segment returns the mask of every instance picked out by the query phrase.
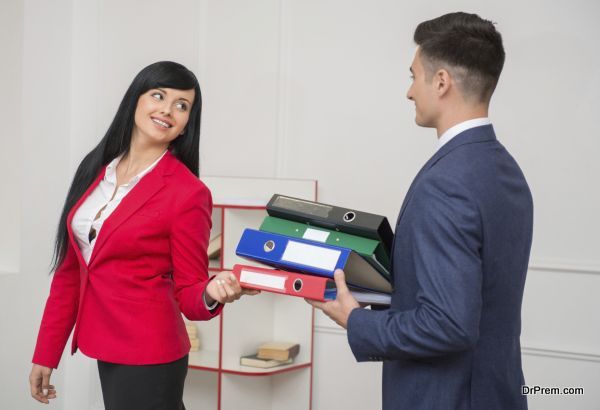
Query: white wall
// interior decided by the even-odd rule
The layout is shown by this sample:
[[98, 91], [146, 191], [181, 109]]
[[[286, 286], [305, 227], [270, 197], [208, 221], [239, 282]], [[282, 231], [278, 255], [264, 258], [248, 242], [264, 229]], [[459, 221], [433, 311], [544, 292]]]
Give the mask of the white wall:
[[[57, 0], [51, 4], [46, 2], [17, 1], [0, 3], [2, 61], [0, 75], [0, 88], [3, 92], [0, 104], [2, 147], [0, 175], [2, 198], [0, 208], [1, 220], [0, 240], [3, 250], [11, 249], [11, 256], [1, 251], [0, 296], [1, 351], [0, 395], [3, 408], [12, 409], [38, 408], [29, 396], [28, 377], [38, 323], [48, 289], [48, 270], [52, 248], [52, 238], [70, 174], [68, 167], [69, 115], [68, 85], [70, 52], [70, 3], [63, 0]], [[63, 374], [58, 373], [55, 382], [62, 385]], [[57, 407], [62, 408], [62, 399], [58, 399]]]
[[[21, 113], [22, 95], [23, 25], [23, 7], [21, 3], [0, 2], [0, 38], [13, 40], [2, 45], [2, 63], [0, 67], [0, 79], [5, 97], [0, 99], [0, 112], [3, 128], [1, 135], [2, 150], [0, 150], [0, 175], [12, 174], [12, 178], [6, 178], [2, 180], [2, 189], [6, 192], [13, 192], [19, 189], [20, 179], [20, 172], [12, 173], [12, 169], [20, 168], [19, 157], [22, 151], [22, 122], [20, 117]], [[0, 272], [10, 272], [15, 273], [19, 271], [19, 259], [20, 255], [19, 242], [20, 227], [18, 223], [20, 215], [20, 200], [4, 204], [0, 213], [0, 226], [8, 233], [0, 236]]]
[[[523, 308], [524, 369], [528, 385], [585, 387], [585, 397], [529, 397], [530, 409], [591, 409], [600, 401], [600, 324], [593, 314], [599, 310], [600, 268], [598, 161], [600, 126], [595, 120], [600, 109], [600, 81], [595, 71], [600, 64], [599, 29], [600, 4], [592, 1], [530, 2], [453, 1], [450, 6], [439, 6], [439, 2], [358, 1], [242, 0], [160, 2], [112, 0], [61, 1], [23, 0], [0, 2], [0, 22], [2, 41], [1, 87], [9, 97], [0, 99], [3, 128], [0, 173], [3, 193], [0, 216], [0, 313], [2, 332], [0, 395], [6, 409], [39, 408], [27, 395], [29, 364], [48, 283], [47, 269], [57, 220], [74, 168], [104, 133], [130, 80], [144, 65], [169, 58], [189, 66], [200, 78], [204, 99], [201, 162], [204, 174], [318, 179], [320, 200], [385, 214], [394, 222], [403, 197], [415, 173], [436, 149], [435, 132], [414, 126], [414, 107], [405, 97], [413, 51], [412, 32], [418, 22], [454, 10], [472, 11], [498, 22], [508, 57], [490, 112], [499, 138], [518, 160], [528, 178], [535, 200], [534, 246]], [[316, 321], [313, 408], [377, 408], [381, 404], [379, 364], [355, 364], [346, 343], [345, 333], [320, 314]], [[102, 407], [94, 362], [81, 356], [65, 357], [55, 378], [61, 396], [54, 407], [69, 410]]]

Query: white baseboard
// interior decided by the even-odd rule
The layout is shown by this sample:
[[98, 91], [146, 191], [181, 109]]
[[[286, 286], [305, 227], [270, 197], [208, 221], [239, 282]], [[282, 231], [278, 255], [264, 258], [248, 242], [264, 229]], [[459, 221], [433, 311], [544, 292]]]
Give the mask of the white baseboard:
[[529, 346], [522, 346], [522, 355], [547, 357], [557, 359], [576, 360], [581, 361], [592, 362], [596, 362], [600, 363], [600, 354], [590, 353], [588, 352], [572, 351], [544, 348]]
[[[572, 350], [568, 350], [552, 348], [531, 346], [532, 345], [523, 345], [521, 350], [523, 355], [547, 357], [557, 359], [574, 360], [590, 362], [600, 362], [600, 354]], [[346, 330], [340, 327], [328, 326], [315, 326], [315, 334], [327, 334], [346, 337]]]
[[532, 258], [529, 265], [530, 270], [570, 273], [591, 274], [600, 274], [600, 266], [596, 263], [592, 262], [580, 263], [567, 260]]

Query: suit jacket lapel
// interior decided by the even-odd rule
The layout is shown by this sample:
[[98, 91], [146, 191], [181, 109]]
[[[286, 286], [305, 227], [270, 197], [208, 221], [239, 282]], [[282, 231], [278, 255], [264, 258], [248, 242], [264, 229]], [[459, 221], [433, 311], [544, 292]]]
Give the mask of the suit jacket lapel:
[[407, 206], [413, 194], [413, 189], [416, 184], [422, 175], [434, 165], [442, 158], [458, 147], [465, 144], [496, 140], [492, 125], [487, 125], [469, 129], [457, 135], [437, 151], [425, 164], [421, 169], [411, 184], [403, 202], [396, 224], [397, 227]]
[[67, 217], [67, 230], [69, 239], [79, 261], [80, 266], [86, 266], [86, 263], [82, 255], [78, 244], [74, 236], [72, 228], [72, 221], [75, 214], [77, 210], [99, 184], [104, 177], [105, 176], [106, 166], [104, 166], [99, 173], [94, 181], [71, 209]]
[[[413, 193], [413, 189], [416, 183], [425, 170], [427, 170], [430, 166], [436, 155], [429, 159], [426, 163], [420, 170], [415, 177], [412, 182], [403, 201], [396, 223], [396, 227], [395, 232], [397, 229], [405, 209], [411, 198]], [[390, 274], [392, 285], [394, 284], [394, 260], [393, 256], [395, 247], [396, 235], [394, 235], [392, 243], [391, 254], [392, 254], [390, 270]]]
[[170, 152], [167, 152], [152, 171], [143, 177], [131, 191], [123, 199], [113, 212], [104, 222], [98, 234], [88, 265], [91, 265], [100, 251], [114, 231], [134, 213], [139, 209], [152, 197], [162, 189], [165, 185], [163, 176], [169, 172], [176, 160]]
[[416, 183], [422, 174], [430, 167], [436, 156], [435, 154], [434, 156], [430, 158], [420, 170], [415, 177], [412, 182], [408, 190], [403, 202], [397, 219], [396, 226], [398, 225], [406, 207], [409, 202], [411, 198], [413, 193], [413, 189]]

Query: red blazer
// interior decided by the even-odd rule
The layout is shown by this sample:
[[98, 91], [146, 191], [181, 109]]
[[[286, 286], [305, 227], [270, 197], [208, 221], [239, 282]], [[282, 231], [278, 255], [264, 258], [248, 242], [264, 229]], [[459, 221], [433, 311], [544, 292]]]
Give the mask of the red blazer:
[[105, 175], [105, 167], [68, 214], [67, 225], [69, 239], [65, 259], [55, 272], [41, 324], [32, 363], [57, 368], [67, 340], [74, 326], [71, 354], [79, 348], [87, 356], [114, 363], [134, 365], [166, 363], [179, 359], [189, 352], [190, 344], [181, 313], [191, 320], [208, 320], [217, 315], [222, 307], [211, 313], [205, 307], [203, 294], [209, 279], [207, 249], [211, 225], [212, 198], [208, 188], [168, 151], [151, 172], [142, 178], [103, 224], [88, 264], [83, 259], [71, 228], [74, 213]]

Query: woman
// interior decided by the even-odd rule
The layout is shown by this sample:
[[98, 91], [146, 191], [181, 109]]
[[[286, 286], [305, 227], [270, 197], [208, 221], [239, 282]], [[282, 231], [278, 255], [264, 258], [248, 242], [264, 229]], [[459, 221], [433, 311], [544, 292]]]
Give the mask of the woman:
[[195, 75], [183, 66], [173, 62], [158, 62], [143, 69], [130, 85], [104, 138], [83, 160], [77, 170], [64, 205], [56, 238], [53, 281], [39, 331], [30, 378], [31, 395], [43, 404], [56, 397], [56, 389], [49, 383], [52, 370], [57, 367], [64, 347], [74, 326], [71, 353], [79, 349], [87, 356], [97, 359], [104, 400], [106, 409], [183, 409], [182, 397], [190, 344], [181, 313], [191, 320], [209, 320], [219, 314], [223, 305], [255, 292], [243, 291], [230, 273], [222, 272], [209, 280], [207, 273], [208, 261], [206, 251], [210, 233], [212, 204], [210, 192], [198, 178], [201, 101], [200, 89]]

